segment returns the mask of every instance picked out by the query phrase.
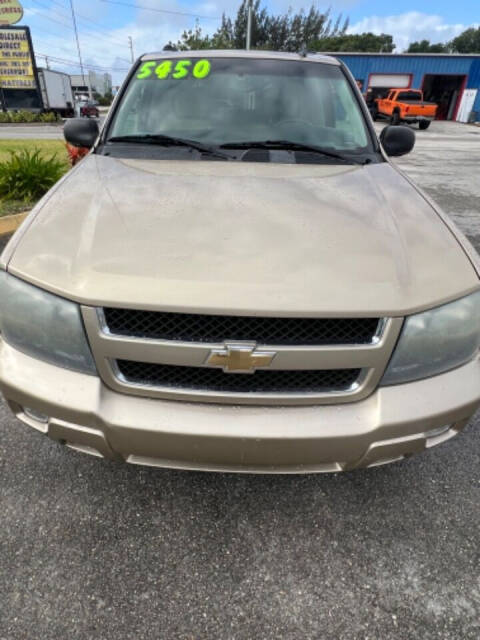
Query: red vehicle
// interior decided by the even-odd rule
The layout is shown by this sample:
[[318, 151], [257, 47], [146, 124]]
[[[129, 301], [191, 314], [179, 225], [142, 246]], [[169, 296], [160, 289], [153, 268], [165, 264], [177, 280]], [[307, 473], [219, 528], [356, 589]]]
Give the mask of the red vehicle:
[[90, 102], [83, 102], [85, 103], [80, 103], [79, 107], [79, 111], [80, 117], [92, 117], [99, 118], [100, 114], [96, 103]]

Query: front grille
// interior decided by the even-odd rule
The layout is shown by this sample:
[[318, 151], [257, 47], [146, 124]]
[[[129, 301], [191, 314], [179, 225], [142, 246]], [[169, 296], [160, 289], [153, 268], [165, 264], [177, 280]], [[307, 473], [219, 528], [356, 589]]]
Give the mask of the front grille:
[[316, 345], [367, 344], [372, 342], [379, 325], [379, 318], [289, 318], [246, 316], [207, 315], [159, 312], [109, 308], [104, 308], [104, 314], [107, 327], [112, 334], [124, 336], [162, 340], [204, 343], [217, 343], [227, 341], [247, 341], [272, 345]]
[[173, 389], [245, 393], [287, 393], [291, 392], [318, 393], [348, 390], [357, 380], [360, 374], [361, 369], [297, 370], [258, 370], [252, 374], [225, 374], [222, 369], [201, 367], [179, 366], [145, 363], [123, 360], [117, 360], [118, 371], [126, 382], [137, 385]]

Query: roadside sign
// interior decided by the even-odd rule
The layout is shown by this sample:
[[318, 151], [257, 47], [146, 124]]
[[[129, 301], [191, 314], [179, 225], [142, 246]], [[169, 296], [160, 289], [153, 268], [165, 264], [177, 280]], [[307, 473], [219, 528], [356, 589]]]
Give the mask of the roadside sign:
[[[0, 27], [0, 85], [4, 90], [11, 89], [36, 89], [37, 85], [34, 68], [33, 55], [30, 37], [28, 28], [16, 28]], [[3, 7], [0, 0], [0, 7]]]
[[15, 24], [21, 20], [23, 16], [23, 8], [19, 0], [0, 0], [0, 25], [11, 25]]

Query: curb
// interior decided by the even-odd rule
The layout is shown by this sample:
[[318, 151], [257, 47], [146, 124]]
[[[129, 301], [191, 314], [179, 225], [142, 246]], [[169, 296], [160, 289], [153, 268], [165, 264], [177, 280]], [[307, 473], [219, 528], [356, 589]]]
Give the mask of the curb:
[[6, 235], [15, 232], [22, 223], [26, 217], [30, 212], [21, 213], [2, 217], [0, 217], [0, 236]]

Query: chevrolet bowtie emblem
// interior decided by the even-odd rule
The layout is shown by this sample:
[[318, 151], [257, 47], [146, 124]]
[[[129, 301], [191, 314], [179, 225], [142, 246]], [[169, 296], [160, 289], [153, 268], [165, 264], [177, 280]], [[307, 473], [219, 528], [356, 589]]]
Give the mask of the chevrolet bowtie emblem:
[[220, 349], [215, 349], [211, 351], [205, 364], [215, 367], [221, 367], [225, 373], [254, 373], [255, 369], [269, 366], [277, 353], [257, 350], [255, 344], [226, 343], [224, 347]]

